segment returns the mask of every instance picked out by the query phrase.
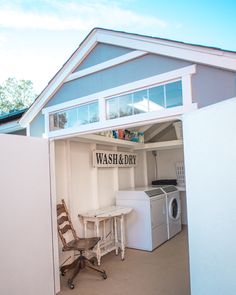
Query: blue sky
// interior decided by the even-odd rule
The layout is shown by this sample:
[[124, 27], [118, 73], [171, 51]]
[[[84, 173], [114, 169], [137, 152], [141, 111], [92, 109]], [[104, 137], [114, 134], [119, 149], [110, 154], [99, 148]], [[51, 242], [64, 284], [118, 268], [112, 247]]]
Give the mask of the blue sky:
[[26, 1], [14, 0], [10, 1], [0, 0], [0, 84], [9, 77], [15, 77], [19, 79], [29, 79], [33, 81], [36, 91], [40, 92], [86, 36], [94, 27], [101, 27], [154, 36], [203, 45], [219, 47], [224, 49], [236, 51], [236, 1], [208, 0], [189, 1], [183, 0], [174, 1], [124, 0], [107, 0], [97, 1], [89, 0], [85, 1], [81, 0], [50, 0]]

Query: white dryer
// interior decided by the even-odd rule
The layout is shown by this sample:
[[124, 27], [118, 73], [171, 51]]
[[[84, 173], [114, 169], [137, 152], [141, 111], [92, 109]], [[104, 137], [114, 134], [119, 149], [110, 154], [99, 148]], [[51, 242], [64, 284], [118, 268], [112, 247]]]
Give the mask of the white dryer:
[[126, 221], [126, 246], [132, 248], [151, 251], [163, 243], [168, 239], [167, 223], [166, 202], [166, 194], [159, 188], [148, 187], [142, 188], [141, 187], [128, 190], [118, 191], [116, 195], [116, 205], [124, 207], [129, 207], [133, 208], [132, 212], [127, 216]]
[[162, 189], [166, 194], [166, 201], [167, 221], [168, 235], [168, 239], [172, 238], [174, 236], [182, 230], [181, 213], [181, 207], [180, 194], [178, 190], [175, 186], [171, 185], [170, 186], [162, 187]]

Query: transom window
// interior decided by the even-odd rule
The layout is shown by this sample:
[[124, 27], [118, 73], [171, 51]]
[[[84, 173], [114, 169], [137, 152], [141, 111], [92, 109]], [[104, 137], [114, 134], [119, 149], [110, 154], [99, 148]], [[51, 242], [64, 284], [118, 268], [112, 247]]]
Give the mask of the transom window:
[[99, 121], [99, 120], [98, 100], [94, 102], [77, 106], [69, 109], [63, 110], [53, 113], [49, 115], [49, 131], [53, 131], [61, 129], [71, 128], [86, 124], [94, 123]]
[[174, 82], [158, 86], [146, 89], [107, 99], [106, 102], [106, 113], [107, 119], [113, 119], [143, 113], [151, 112], [183, 105], [182, 89], [182, 85], [181, 81]]

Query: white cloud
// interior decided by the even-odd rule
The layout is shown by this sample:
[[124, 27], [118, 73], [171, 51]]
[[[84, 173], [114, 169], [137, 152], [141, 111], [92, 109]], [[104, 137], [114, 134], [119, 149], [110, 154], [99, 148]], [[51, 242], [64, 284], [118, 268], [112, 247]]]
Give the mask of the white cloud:
[[[86, 0], [87, 2], [71, 0], [42, 0], [36, 1], [37, 5], [28, 5], [24, 7], [18, 3], [22, 1], [5, 1], [5, 5], [2, 4], [5, 0], [0, 1], [0, 84], [9, 77], [15, 77], [18, 79], [29, 79], [34, 82], [35, 88], [38, 93], [42, 90], [90, 30], [94, 27], [101, 27], [132, 32], [136, 32], [142, 34], [157, 35], [161, 32], [170, 29], [170, 25], [165, 21], [155, 17], [140, 14], [125, 8], [127, 0], [120, 0], [119, 4], [111, 0], [102, 0], [98, 1]], [[37, 29], [44, 30], [37, 33]], [[24, 4], [29, 1], [23, 0]], [[40, 7], [38, 3], [42, 4]]]
[[[60, 67], [62, 63], [58, 58], [54, 59], [52, 55], [44, 56], [37, 53], [37, 56], [34, 52], [26, 51], [8, 50], [0, 49], [0, 84], [2, 84], [6, 79], [10, 77], [14, 77], [18, 79], [27, 79], [33, 81], [35, 90], [39, 94], [49, 81], [54, 75]], [[50, 65], [50, 67], [45, 67], [45, 65]], [[1, 71], [2, 68], [5, 71]]]
[[0, 26], [7, 28], [22, 29], [33, 29], [56, 30], [70, 30], [87, 31], [96, 26], [127, 29], [141, 27], [145, 28], [149, 27], [164, 28], [168, 25], [165, 21], [155, 17], [146, 16], [121, 7], [114, 3], [104, 1], [99, 3], [91, 2], [81, 4], [74, 2], [63, 3], [58, 1], [56, 2], [51, 2], [51, 5], [55, 7], [55, 10], [51, 9], [51, 12], [46, 13], [39, 10], [36, 12], [32, 10], [28, 11], [17, 8], [2, 7], [0, 11]]

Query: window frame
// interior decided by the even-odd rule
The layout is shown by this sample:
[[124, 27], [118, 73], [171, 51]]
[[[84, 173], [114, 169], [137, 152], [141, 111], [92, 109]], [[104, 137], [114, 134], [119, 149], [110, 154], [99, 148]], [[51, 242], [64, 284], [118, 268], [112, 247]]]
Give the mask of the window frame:
[[[51, 120], [50, 121], [50, 116], [53, 116], [55, 114], [61, 113], [69, 111], [73, 109], [77, 109], [76, 112], [77, 112], [77, 116], [78, 118], [78, 108], [85, 106], [88, 106], [88, 118], [89, 120], [90, 112], [89, 105], [96, 103], [98, 104], [98, 116], [99, 114], [99, 103], [98, 99], [96, 100], [85, 103], [79, 104], [68, 108], [60, 109], [60, 110], [49, 113], [49, 132], [52, 132], [60, 130], [73, 129], [74, 127], [59, 128], [54, 130], [50, 130], [51, 128], [50, 124]], [[78, 126], [91, 124], [99, 122], [99, 115], [98, 117], [98, 121], [94, 122], [90, 122], [85, 124], [79, 124]]]
[[[45, 130], [44, 137], [51, 138], [60, 138], [75, 135], [102, 131], [108, 129], [130, 126], [134, 124], [139, 124], [161, 120], [175, 116], [179, 116], [191, 109], [197, 107], [192, 100], [191, 76], [196, 73], [196, 65], [189, 66], [147, 78], [122, 85], [83, 97], [67, 101], [59, 104], [44, 108], [41, 113], [45, 116]], [[111, 98], [138, 91], [174, 82], [181, 80], [182, 84], [182, 97], [183, 105], [162, 110], [155, 111], [127, 116], [111, 119], [106, 119], [106, 101]], [[85, 104], [91, 103], [94, 101], [98, 101], [98, 113], [99, 121], [97, 122], [81, 125], [75, 128], [68, 128], [51, 131], [49, 129], [49, 118], [50, 114], [68, 109]]]
[[[122, 118], [124, 117], [138, 115], [134, 113], [134, 109], [133, 108], [132, 115], [122, 116], [121, 117], [119, 113], [118, 115], [118, 117], [113, 119], [109, 118], [108, 119], [107, 106], [107, 102], [112, 99], [118, 99], [118, 112], [119, 112], [120, 106], [120, 102], [119, 98], [126, 95], [133, 94], [139, 91], [147, 90], [149, 92], [150, 89], [153, 88], [161, 86], [165, 86], [169, 84], [177, 82], [181, 82], [182, 101], [182, 105], [180, 105], [172, 107], [167, 107], [167, 106], [166, 87], [164, 87], [164, 100], [165, 106], [163, 110], [159, 110], [162, 111], [164, 111], [169, 108], [173, 108], [181, 106], [183, 106], [183, 91], [182, 80], [181, 78], [177, 78], [170, 81], [166, 82], [159, 83], [155, 85], [151, 85], [151, 87], [147, 86], [143, 87], [145, 88], [140, 88], [133, 91], [123, 92], [125, 93], [120, 93], [114, 96], [110, 97], [105, 97], [106, 115], [106, 120], [113, 120], [118, 118]], [[149, 110], [149, 106], [150, 100], [148, 96], [148, 111], [142, 113], [149, 113], [154, 111]], [[132, 106], [133, 104], [133, 95], [132, 97]]]

